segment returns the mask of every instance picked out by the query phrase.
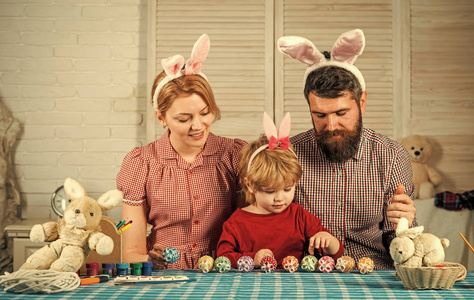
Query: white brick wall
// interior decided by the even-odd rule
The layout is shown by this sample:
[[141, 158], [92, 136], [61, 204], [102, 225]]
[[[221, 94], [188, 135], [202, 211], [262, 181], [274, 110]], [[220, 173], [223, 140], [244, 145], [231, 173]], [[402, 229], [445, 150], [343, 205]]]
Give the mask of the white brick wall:
[[[50, 207], [50, 195], [68, 176], [77, 179], [94, 198], [115, 187], [115, 178], [125, 154], [134, 147], [145, 143], [146, 77], [146, 18], [147, 0], [0, 0], [0, 99], [22, 124], [22, 131], [15, 148], [14, 160], [16, 177], [20, 188], [22, 205], [22, 218], [39, 218], [56, 217]], [[107, 214], [116, 219], [120, 219], [120, 207]]]

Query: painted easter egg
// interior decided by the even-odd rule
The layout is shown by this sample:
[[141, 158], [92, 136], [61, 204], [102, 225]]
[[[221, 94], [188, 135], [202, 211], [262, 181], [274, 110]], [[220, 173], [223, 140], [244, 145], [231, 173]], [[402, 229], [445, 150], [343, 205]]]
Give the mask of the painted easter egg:
[[355, 263], [354, 259], [348, 256], [343, 256], [339, 258], [338, 257], [336, 264], [336, 269], [344, 273], [349, 273], [353, 271], [355, 267]]
[[293, 256], [288, 256], [284, 258], [282, 263], [285, 270], [291, 273], [295, 272], [298, 269], [299, 263], [297, 258]]
[[325, 273], [331, 273], [335, 266], [335, 262], [333, 258], [329, 256], [323, 256], [318, 262], [318, 268], [320, 272]]
[[169, 248], [164, 249], [162, 253], [164, 259], [167, 263], [172, 264], [178, 261], [180, 255], [178, 250], [172, 247], [167, 247]]
[[307, 272], [313, 272], [316, 270], [318, 263], [318, 261], [316, 257], [312, 255], [308, 255], [304, 257], [301, 262], [301, 268]]
[[276, 259], [272, 256], [264, 256], [261, 261], [260, 264], [260, 268], [267, 273], [270, 273], [275, 271], [277, 267], [277, 263]]
[[237, 267], [239, 271], [244, 272], [251, 272], [254, 268], [254, 260], [249, 256], [242, 256], [237, 262]]
[[214, 263], [214, 268], [220, 273], [224, 273], [228, 272], [231, 268], [231, 264], [230, 260], [226, 257], [225, 256], [221, 256], [217, 258], [216, 259]]
[[372, 259], [368, 257], [364, 257], [360, 259], [357, 264], [357, 268], [359, 269], [360, 273], [364, 274], [368, 274], [372, 272], [374, 268], [374, 263]]
[[198, 268], [201, 272], [206, 273], [210, 272], [213, 268], [214, 263], [214, 259], [212, 257], [205, 255], [207, 256], [202, 256], [198, 261]]

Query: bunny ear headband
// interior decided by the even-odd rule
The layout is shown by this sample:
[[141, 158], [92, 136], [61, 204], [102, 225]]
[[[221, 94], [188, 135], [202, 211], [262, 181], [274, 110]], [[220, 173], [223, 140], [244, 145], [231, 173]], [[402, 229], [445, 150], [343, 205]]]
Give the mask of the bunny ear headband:
[[359, 29], [355, 29], [344, 33], [337, 39], [332, 48], [330, 60], [327, 60], [323, 54], [318, 50], [314, 44], [305, 38], [293, 36], [287, 36], [281, 37], [278, 41], [278, 48], [282, 53], [286, 54], [290, 57], [306, 64], [308, 68], [307, 69], [304, 77], [304, 81], [306, 84], [306, 78], [312, 71], [325, 66], [335, 66], [343, 68], [354, 74], [358, 79], [363, 91], [366, 89], [364, 78], [358, 68], [353, 65], [358, 56], [363, 52], [365, 45], [365, 37], [363, 31]]
[[291, 121], [289, 112], [286, 114], [280, 124], [278, 131], [274, 123], [271, 119], [266, 112], [264, 112], [263, 119], [263, 125], [265, 134], [269, 141], [269, 143], [261, 146], [252, 154], [249, 160], [248, 167], [248, 171], [250, 170], [250, 166], [252, 162], [256, 156], [258, 154], [267, 148], [271, 149], [275, 149], [276, 147], [280, 147], [286, 150], [290, 150], [296, 157], [296, 153], [290, 148], [289, 149], [290, 144], [289, 135], [291, 127]]
[[[208, 55], [210, 47], [210, 40], [208, 34], [203, 34], [196, 42], [192, 50], [191, 55], [185, 65], [184, 61], [184, 57], [178, 54], [161, 60], [161, 63], [167, 76], [161, 80], [156, 89], [153, 96], [153, 105], [156, 110], [158, 107], [158, 103], [157, 99], [160, 91], [166, 84], [175, 79], [185, 75], [198, 74], [207, 80], [207, 77], [201, 72], [202, 64], [206, 59]], [[186, 67], [182, 70], [184, 65]]]

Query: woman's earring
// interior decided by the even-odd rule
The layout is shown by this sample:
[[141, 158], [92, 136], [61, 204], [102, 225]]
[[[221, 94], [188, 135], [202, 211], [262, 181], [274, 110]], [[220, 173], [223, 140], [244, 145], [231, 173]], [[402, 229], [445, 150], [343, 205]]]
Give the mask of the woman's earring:
[[163, 123], [162, 125], [164, 129], [165, 127], [166, 129], [167, 125]]

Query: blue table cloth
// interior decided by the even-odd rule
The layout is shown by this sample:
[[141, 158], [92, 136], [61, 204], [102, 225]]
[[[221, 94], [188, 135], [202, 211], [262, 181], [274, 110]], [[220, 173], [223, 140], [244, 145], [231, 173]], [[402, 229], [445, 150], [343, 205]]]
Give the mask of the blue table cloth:
[[243, 273], [232, 270], [228, 273], [221, 274], [214, 271], [210, 273], [201, 273], [195, 270], [167, 270], [154, 272], [153, 275], [184, 275], [193, 280], [182, 284], [172, 285], [145, 284], [130, 286], [109, 286], [105, 283], [101, 283], [79, 287], [72, 291], [53, 294], [17, 294], [0, 291], [0, 299], [148, 299], [290, 299], [304, 298], [335, 299], [474, 299], [474, 271], [468, 271], [466, 279], [456, 282], [451, 290], [406, 290], [401, 282], [395, 275], [395, 271], [375, 271], [366, 275], [355, 272], [347, 274], [334, 271], [328, 274], [320, 273], [307, 273], [303, 271], [292, 273], [281, 271], [267, 274], [259, 271], [248, 273]]

